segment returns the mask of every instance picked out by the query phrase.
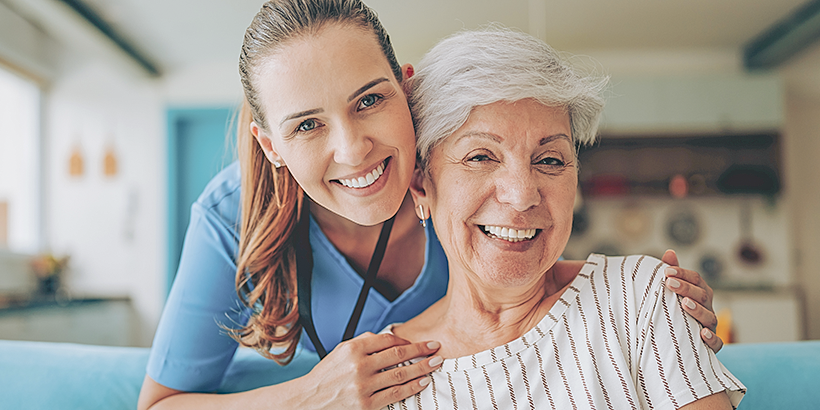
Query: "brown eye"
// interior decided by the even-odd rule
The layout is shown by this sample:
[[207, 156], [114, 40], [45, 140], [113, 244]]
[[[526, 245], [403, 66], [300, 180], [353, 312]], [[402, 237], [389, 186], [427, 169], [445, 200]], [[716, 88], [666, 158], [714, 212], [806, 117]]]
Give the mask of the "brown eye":
[[552, 157], [546, 157], [537, 162], [537, 164], [547, 165], [558, 166], [563, 166], [564, 162], [559, 159]]
[[490, 160], [490, 157], [486, 155], [482, 154], [478, 154], [480, 155], [476, 155], [467, 159], [468, 162], [480, 162]]

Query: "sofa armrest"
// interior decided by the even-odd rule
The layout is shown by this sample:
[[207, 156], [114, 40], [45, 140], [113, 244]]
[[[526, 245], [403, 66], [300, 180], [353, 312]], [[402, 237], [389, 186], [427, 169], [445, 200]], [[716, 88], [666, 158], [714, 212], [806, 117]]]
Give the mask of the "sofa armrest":
[[144, 377], [149, 349], [122, 347], [95, 346], [61, 343], [15, 341], [0, 340], [0, 394], [4, 408], [13, 409], [135, 409], [140, 388]]
[[748, 344], [727, 344], [719, 353], [717, 358], [749, 389], [737, 409], [741, 410], [774, 409], [807, 409], [820, 407], [820, 389], [818, 383], [820, 379], [820, 341], [805, 341], [801, 342]]

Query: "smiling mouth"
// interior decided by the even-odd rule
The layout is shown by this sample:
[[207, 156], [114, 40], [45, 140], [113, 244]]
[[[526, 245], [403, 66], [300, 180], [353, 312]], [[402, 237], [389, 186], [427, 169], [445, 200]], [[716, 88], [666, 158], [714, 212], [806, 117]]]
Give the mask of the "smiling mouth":
[[518, 229], [496, 226], [491, 226], [487, 225], [481, 226], [480, 224], [480, 228], [489, 238], [504, 240], [512, 243], [530, 240], [537, 235], [541, 230], [533, 228], [527, 229]]
[[357, 189], [365, 188], [375, 183], [382, 175], [391, 157], [388, 157], [375, 168], [363, 176], [357, 178], [347, 179], [337, 179], [338, 182], [345, 187]]

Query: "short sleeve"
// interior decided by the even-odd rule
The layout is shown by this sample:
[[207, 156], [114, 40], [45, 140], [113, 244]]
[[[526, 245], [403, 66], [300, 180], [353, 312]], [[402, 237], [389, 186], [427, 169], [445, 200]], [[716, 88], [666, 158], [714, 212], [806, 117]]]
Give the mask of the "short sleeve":
[[235, 266], [234, 257], [237, 247], [235, 228], [230, 225], [212, 208], [197, 202], [192, 206], [190, 223], [185, 238], [178, 271], [154, 338], [146, 373], [158, 383], [173, 389], [194, 392], [209, 392], [218, 388], [239, 344], [226, 333], [225, 327], [236, 328], [247, 322], [248, 312], [242, 305], [235, 291]]
[[645, 290], [646, 302], [639, 311], [638, 326], [641, 331], [641, 346], [638, 367], [638, 382], [637, 389], [644, 408], [678, 408], [692, 402], [725, 390], [732, 404], [736, 408], [745, 393], [745, 386], [726, 369], [719, 361], [712, 350], [702, 341], [699, 334], [701, 326], [696, 320], [684, 311], [679, 297], [664, 286], [663, 270], [667, 265], [658, 262], [657, 266], [648, 262], [640, 269], [651, 270], [642, 276], [650, 279]]

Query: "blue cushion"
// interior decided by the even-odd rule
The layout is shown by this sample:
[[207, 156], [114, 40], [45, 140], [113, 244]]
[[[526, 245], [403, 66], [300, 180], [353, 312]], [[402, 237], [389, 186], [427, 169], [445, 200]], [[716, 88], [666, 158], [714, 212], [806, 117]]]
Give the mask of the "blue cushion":
[[[74, 344], [14, 341], [0, 340], [0, 409], [105, 409], [109, 410], [124, 409], [132, 410], [136, 408], [140, 388], [144, 378], [149, 350], [145, 348], [95, 346]], [[292, 362], [284, 367], [262, 357], [252, 350], [239, 348], [218, 392], [229, 393], [248, 390], [285, 381], [308, 373], [319, 360], [315, 353], [300, 350]]]
[[806, 341], [804, 342], [749, 344], [735, 344], [727, 345], [717, 354], [720, 360], [748, 389], [746, 395], [740, 403], [739, 410], [776, 409], [813, 409], [820, 408], [820, 358], [820, 341]]
[[10, 409], [135, 409], [140, 388], [144, 377], [148, 350], [139, 348], [107, 347], [70, 344], [35, 342], [0, 341], [0, 407]]

